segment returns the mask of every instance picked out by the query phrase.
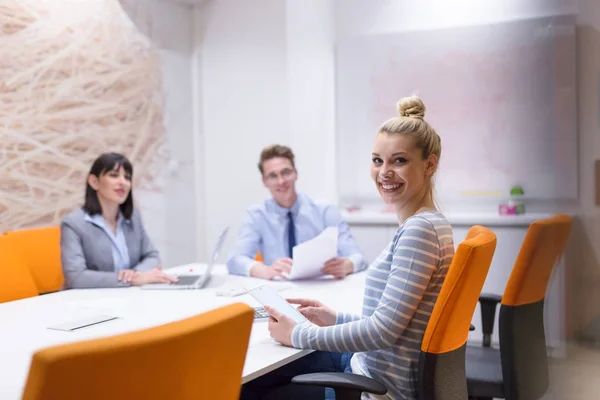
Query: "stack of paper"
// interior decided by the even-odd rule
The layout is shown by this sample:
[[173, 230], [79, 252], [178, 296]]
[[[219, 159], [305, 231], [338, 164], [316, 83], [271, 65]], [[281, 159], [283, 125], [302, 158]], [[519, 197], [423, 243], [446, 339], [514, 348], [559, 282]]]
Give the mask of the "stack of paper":
[[286, 277], [291, 280], [298, 279], [304, 279], [317, 277], [323, 275], [321, 270], [327, 261], [337, 256], [338, 227], [328, 227], [316, 237], [298, 245], [293, 248], [293, 263], [290, 274]]

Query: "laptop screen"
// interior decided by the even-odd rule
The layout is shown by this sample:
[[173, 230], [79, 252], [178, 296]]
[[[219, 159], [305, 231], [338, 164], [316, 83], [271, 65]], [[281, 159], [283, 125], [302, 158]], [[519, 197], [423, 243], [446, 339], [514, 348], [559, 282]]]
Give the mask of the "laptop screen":
[[206, 275], [210, 275], [212, 269], [215, 263], [218, 259], [220, 254], [221, 249], [223, 245], [229, 229], [229, 227], [225, 227], [219, 236], [214, 250], [212, 258], [210, 262], [206, 271]]

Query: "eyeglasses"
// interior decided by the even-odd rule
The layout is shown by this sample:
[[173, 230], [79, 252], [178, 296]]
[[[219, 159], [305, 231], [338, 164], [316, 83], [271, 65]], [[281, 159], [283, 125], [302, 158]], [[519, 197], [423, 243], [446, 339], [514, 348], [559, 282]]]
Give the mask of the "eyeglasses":
[[265, 181], [269, 183], [273, 183], [277, 182], [277, 181], [280, 176], [283, 180], [287, 180], [293, 177], [295, 173], [295, 169], [290, 168], [286, 168], [282, 170], [281, 170], [279, 174], [277, 172], [273, 172], [268, 175], [265, 177]]

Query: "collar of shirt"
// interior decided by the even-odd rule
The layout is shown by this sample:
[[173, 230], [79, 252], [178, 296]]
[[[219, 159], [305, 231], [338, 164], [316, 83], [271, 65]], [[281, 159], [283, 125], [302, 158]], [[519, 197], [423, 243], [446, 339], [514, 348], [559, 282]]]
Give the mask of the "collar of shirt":
[[[103, 228], [108, 229], [108, 227], [104, 218], [101, 214], [90, 215], [87, 213], [85, 213], [85, 220]], [[117, 223], [117, 227], [122, 226], [123, 223], [130, 223], [130, 221], [124, 218], [123, 214], [120, 211], [118, 216]]]
[[292, 215], [295, 219], [297, 217], [304, 202], [304, 196], [298, 193], [296, 201], [291, 208], [287, 208], [283, 207], [277, 203], [273, 198], [269, 199], [267, 203], [267, 210], [272, 211], [281, 216], [287, 217], [288, 212], [292, 211]]

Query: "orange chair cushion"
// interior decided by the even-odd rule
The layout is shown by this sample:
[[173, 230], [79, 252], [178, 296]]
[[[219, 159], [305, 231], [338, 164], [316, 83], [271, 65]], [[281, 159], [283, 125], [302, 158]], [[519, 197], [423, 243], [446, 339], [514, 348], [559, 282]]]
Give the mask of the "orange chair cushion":
[[569, 215], [559, 214], [551, 218], [536, 221], [530, 225], [505, 289], [501, 304], [509, 306], [518, 306], [541, 301], [545, 296], [549, 280], [553, 270], [567, 243], [572, 224], [572, 219]]
[[39, 293], [47, 293], [61, 290], [63, 288], [64, 278], [62, 270], [60, 254], [60, 229], [57, 225], [52, 227], [48, 227], [7, 232], [6, 236], [11, 240], [12, 245], [21, 252], [22, 256], [30, 270]]
[[496, 235], [490, 230], [481, 226], [474, 226], [469, 231], [466, 239], [458, 246], [437, 299], [424, 336], [421, 348], [424, 352], [436, 354], [446, 353], [457, 349], [465, 344], [467, 340], [471, 321], [483, 286], [492, 261], [496, 246]]
[[253, 310], [246, 304], [237, 303], [175, 322], [143, 330], [95, 340], [56, 346], [40, 350], [34, 354], [22, 400], [106, 400], [131, 400], [136, 399], [153, 400], [176, 399], [180, 400], [205, 399], [238, 400], [240, 391], [243, 371], [253, 320]]
[[20, 252], [15, 250], [6, 236], [0, 236], [0, 303], [17, 300], [30, 297], [37, 296], [38, 292], [33, 279]]

